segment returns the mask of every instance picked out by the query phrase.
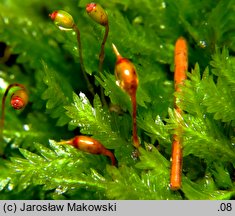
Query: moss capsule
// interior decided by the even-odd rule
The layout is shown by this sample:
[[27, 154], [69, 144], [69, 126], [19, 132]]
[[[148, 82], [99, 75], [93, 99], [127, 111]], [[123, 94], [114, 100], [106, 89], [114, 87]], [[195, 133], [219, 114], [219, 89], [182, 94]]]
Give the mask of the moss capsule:
[[113, 153], [109, 150], [104, 147], [100, 142], [90, 137], [81, 135], [80, 136], [76, 136], [73, 138], [67, 141], [58, 142], [58, 144], [67, 144], [71, 145], [80, 150], [86, 152], [93, 154], [99, 154], [107, 156], [111, 159], [112, 166], [116, 164], [116, 160]]
[[73, 30], [75, 24], [73, 18], [68, 12], [61, 10], [57, 10], [48, 15], [50, 16], [52, 20], [59, 29], [64, 30]]
[[81, 69], [88, 87], [88, 88], [92, 95], [94, 95], [94, 91], [93, 87], [90, 82], [86, 72], [83, 60], [82, 51], [82, 47], [80, 35], [80, 31], [78, 27], [74, 22], [73, 18], [68, 12], [61, 10], [57, 10], [48, 15], [52, 18], [51, 19], [56, 25], [60, 30], [73, 30], [76, 34], [78, 46], [79, 62], [80, 60]]
[[25, 89], [22, 89], [18, 90], [12, 94], [11, 99], [11, 105], [14, 109], [19, 110], [23, 108], [27, 105], [28, 101], [28, 94]]
[[95, 3], [89, 3], [88, 5], [87, 3], [86, 10], [87, 12], [90, 17], [96, 22], [104, 26], [106, 26], [108, 23], [108, 18], [107, 14], [103, 8], [99, 4]]
[[5, 110], [5, 104], [7, 96], [9, 92], [12, 88], [17, 87], [21, 89], [17, 90], [12, 94], [11, 99], [11, 105], [14, 109], [18, 110], [23, 108], [27, 105], [28, 101], [28, 93], [24, 85], [17, 83], [12, 83], [14, 84], [10, 84], [5, 91], [2, 100], [2, 110], [0, 122], [0, 134], [2, 135], [3, 130], [4, 126]]
[[[99, 73], [103, 72], [102, 71], [103, 64], [105, 56], [105, 45], [108, 37], [109, 31], [109, 26], [107, 13], [105, 11], [99, 4], [94, 3], [90, 3], [86, 5], [86, 10], [89, 16], [96, 22], [105, 27], [105, 32], [102, 43], [101, 42], [101, 47], [99, 57]], [[102, 100], [105, 101], [104, 96], [101, 97], [103, 97]], [[103, 89], [101, 93], [103, 96]]]
[[135, 147], [137, 148], [140, 146], [137, 134], [137, 125], [136, 118], [137, 108], [136, 97], [136, 93], [138, 86], [138, 79], [134, 64], [126, 58], [123, 58], [118, 51], [115, 45], [113, 43], [113, 49], [117, 59], [115, 66], [115, 74], [117, 81], [116, 83], [126, 92], [128, 93], [131, 99], [132, 105], [132, 110], [133, 130], [133, 142]]
[[131, 98], [132, 96], [136, 93], [138, 85], [138, 79], [135, 67], [132, 62], [127, 59], [128, 58], [123, 58], [119, 53], [115, 45], [113, 43], [113, 49], [116, 55], [117, 59], [115, 66], [115, 75], [117, 80], [117, 84], [130, 95]]

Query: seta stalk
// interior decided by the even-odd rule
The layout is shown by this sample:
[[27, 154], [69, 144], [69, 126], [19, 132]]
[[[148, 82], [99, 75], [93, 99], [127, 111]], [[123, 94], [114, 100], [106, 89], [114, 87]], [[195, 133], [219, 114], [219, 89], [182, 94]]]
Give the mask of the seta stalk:
[[101, 46], [99, 57], [99, 73], [103, 72], [102, 71], [105, 54], [105, 44], [107, 40], [109, 31], [109, 25], [107, 13], [105, 11], [99, 4], [95, 3], [88, 3], [86, 7], [86, 11], [91, 18], [96, 22], [101, 25], [105, 27], [105, 31], [104, 36], [102, 41]]
[[64, 30], [66, 31], [73, 30], [76, 34], [77, 41], [78, 47], [78, 52], [80, 64], [83, 75], [88, 87], [88, 89], [93, 96], [95, 95], [93, 86], [91, 84], [86, 73], [86, 72], [83, 59], [82, 50], [82, 46], [81, 42], [80, 33], [79, 29], [75, 23], [72, 16], [68, 13], [65, 11], [61, 10], [57, 10], [48, 15], [52, 18], [51, 19], [60, 30]]

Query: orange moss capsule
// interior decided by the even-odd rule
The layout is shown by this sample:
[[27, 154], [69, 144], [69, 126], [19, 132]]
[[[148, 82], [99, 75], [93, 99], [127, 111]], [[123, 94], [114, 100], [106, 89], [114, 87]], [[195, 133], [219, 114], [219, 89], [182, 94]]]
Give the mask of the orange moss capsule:
[[104, 26], [108, 25], [108, 18], [107, 14], [103, 8], [99, 4], [95, 3], [89, 3], [88, 5], [87, 3], [86, 10], [87, 12], [90, 17], [96, 22]]
[[140, 146], [137, 134], [137, 127], [136, 116], [137, 108], [136, 97], [136, 93], [138, 86], [138, 79], [135, 67], [132, 62], [130, 62], [127, 58], [123, 58], [118, 51], [115, 45], [113, 43], [113, 49], [117, 59], [115, 67], [115, 74], [117, 81], [116, 83], [125, 91], [128, 93], [131, 99], [132, 105], [132, 110], [133, 130], [133, 139], [134, 145], [137, 149]]
[[135, 67], [132, 62], [127, 59], [128, 58], [123, 58], [118, 51], [115, 45], [113, 43], [113, 49], [117, 59], [115, 67], [115, 74], [117, 81], [117, 85], [118, 85], [130, 95], [131, 98], [136, 93], [138, 86], [138, 79]]
[[116, 160], [114, 155], [111, 151], [107, 149], [98, 141], [90, 137], [81, 135], [80, 136], [76, 136], [70, 140], [58, 142], [58, 144], [67, 144], [71, 145], [80, 150], [86, 152], [93, 154], [99, 154], [107, 156], [110, 158], [112, 165], [116, 165]]
[[[176, 41], [175, 48], [174, 58], [175, 68], [174, 75], [175, 87], [175, 91], [177, 92], [181, 91], [180, 87], [183, 83], [186, 78], [186, 73], [188, 69], [188, 56], [187, 45], [186, 40], [182, 37], [181, 37]], [[182, 140], [180, 136], [175, 134], [173, 136], [172, 151], [171, 164], [170, 185], [171, 190], [177, 190], [181, 188], [182, 163], [183, 158], [182, 153]], [[182, 113], [182, 111], [175, 101], [175, 108], [177, 113]], [[174, 130], [176, 130], [180, 131], [182, 127], [178, 126], [179, 127]]]

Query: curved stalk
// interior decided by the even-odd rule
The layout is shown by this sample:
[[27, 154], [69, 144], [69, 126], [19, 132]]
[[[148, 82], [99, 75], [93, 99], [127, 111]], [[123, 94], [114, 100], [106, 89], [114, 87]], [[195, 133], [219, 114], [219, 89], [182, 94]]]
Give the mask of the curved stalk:
[[85, 80], [88, 87], [88, 89], [93, 96], [95, 95], [94, 89], [88, 78], [87, 74], [86, 73], [83, 59], [82, 52], [82, 48], [80, 36], [80, 32], [76, 24], [73, 25], [73, 30], [75, 31], [77, 39], [78, 47], [78, 51], [80, 63], [82, 72]]
[[105, 44], [107, 40], [109, 32], [109, 26], [108, 22], [105, 26], [105, 32], [103, 40], [101, 46], [99, 57], [99, 73], [103, 72], [102, 71], [103, 65], [105, 54], [105, 49], [104, 51], [105, 47]]

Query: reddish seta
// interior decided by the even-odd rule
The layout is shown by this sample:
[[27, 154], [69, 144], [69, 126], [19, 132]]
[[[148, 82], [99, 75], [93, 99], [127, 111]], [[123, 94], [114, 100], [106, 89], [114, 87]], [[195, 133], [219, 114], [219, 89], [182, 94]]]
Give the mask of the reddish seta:
[[119, 85], [124, 91], [128, 93], [131, 99], [132, 105], [132, 110], [133, 130], [133, 142], [135, 147], [138, 148], [140, 145], [139, 140], [137, 134], [137, 124], [136, 117], [137, 111], [136, 94], [138, 86], [138, 79], [135, 67], [132, 62], [127, 59], [128, 58], [123, 58], [118, 51], [115, 45], [113, 43], [113, 49], [115, 54], [117, 58], [115, 66], [115, 74], [117, 81], [117, 85]]
[[93, 154], [104, 155], [109, 157], [111, 161], [111, 163], [114, 167], [116, 164], [116, 160], [114, 155], [111, 151], [107, 149], [98, 141], [93, 138], [87, 136], [79, 135], [81, 136], [76, 136], [70, 140], [58, 142], [58, 144], [67, 144], [71, 145], [80, 150], [86, 152]]

